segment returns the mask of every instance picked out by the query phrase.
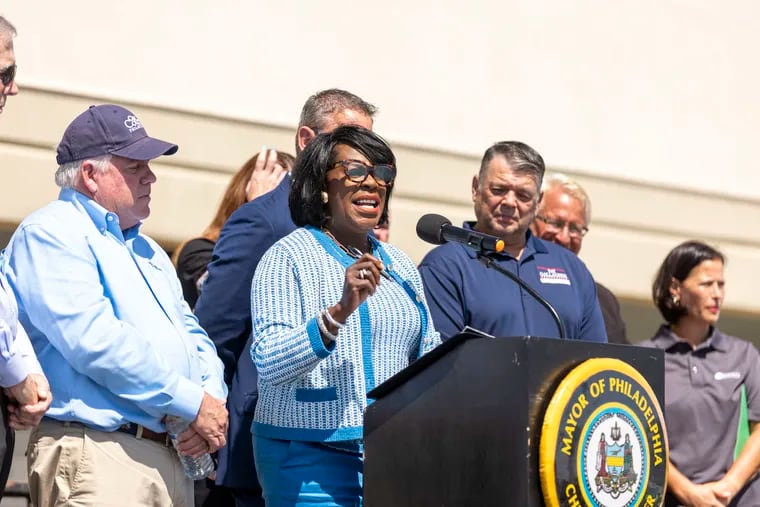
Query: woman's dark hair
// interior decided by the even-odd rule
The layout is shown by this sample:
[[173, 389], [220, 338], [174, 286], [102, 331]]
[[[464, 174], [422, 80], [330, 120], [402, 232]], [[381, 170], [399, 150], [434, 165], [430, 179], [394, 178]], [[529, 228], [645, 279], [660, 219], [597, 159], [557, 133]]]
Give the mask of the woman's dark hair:
[[687, 309], [673, 301], [670, 289], [673, 279], [683, 282], [695, 267], [708, 260], [719, 260], [725, 265], [724, 255], [717, 250], [702, 242], [692, 240], [682, 243], [669, 252], [659, 269], [652, 286], [652, 296], [655, 304], [666, 321], [671, 324], [677, 323], [679, 319], [687, 314]]
[[[292, 220], [298, 226], [309, 225], [319, 227], [326, 225], [328, 218], [327, 205], [322, 202], [321, 194], [326, 188], [326, 173], [333, 168], [335, 150], [338, 145], [346, 145], [363, 154], [371, 164], [387, 164], [395, 166], [395, 157], [390, 147], [381, 137], [369, 130], [356, 126], [342, 126], [331, 132], [317, 135], [297, 157], [292, 173], [293, 177], [289, 197], [289, 206]], [[388, 209], [393, 185], [389, 185], [387, 189], [384, 208], [379, 223], [385, 223], [388, 219]]]

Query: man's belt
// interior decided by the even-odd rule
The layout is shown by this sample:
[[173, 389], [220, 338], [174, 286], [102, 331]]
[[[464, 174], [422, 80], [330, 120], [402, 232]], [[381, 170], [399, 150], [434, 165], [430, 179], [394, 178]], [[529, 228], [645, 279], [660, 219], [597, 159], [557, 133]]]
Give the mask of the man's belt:
[[141, 425], [133, 423], [127, 423], [117, 428], [117, 431], [129, 434], [139, 439], [144, 439], [152, 441], [168, 447], [171, 446], [171, 441], [167, 432], [159, 433], [155, 432]]
[[[126, 423], [119, 427], [118, 427], [116, 431], [131, 435], [138, 439], [143, 439], [152, 441], [168, 447], [171, 447], [171, 441], [168, 434], [164, 432], [160, 433], [155, 432], [141, 425], [133, 423]], [[43, 417], [43, 422], [46, 421], [64, 426], [65, 427], [78, 427], [89, 428], [85, 424], [75, 421], [61, 421], [47, 417]]]

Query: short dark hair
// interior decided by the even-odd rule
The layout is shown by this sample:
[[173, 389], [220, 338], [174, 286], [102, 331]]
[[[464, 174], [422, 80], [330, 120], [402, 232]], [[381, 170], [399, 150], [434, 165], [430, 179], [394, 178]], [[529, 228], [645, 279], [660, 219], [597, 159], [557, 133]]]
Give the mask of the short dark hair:
[[713, 260], [719, 260], [725, 265], [724, 255], [716, 249], [700, 241], [692, 240], [681, 243], [670, 251], [661, 265], [654, 280], [652, 287], [652, 293], [653, 301], [666, 321], [671, 324], [677, 323], [679, 319], [687, 314], [687, 309], [680, 305], [675, 303], [670, 292], [670, 287], [673, 279], [681, 282], [686, 279], [691, 271], [704, 261]]
[[545, 164], [543, 159], [539, 153], [527, 144], [517, 141], [502, 141], [494, 144], [486, 150], [482, 158], [478, 178], [481, 183], [490, 163], [497, 155], [503, 156], [515, 172], [530, 175], [536, 180], [537, 188], [541, 188], [543, 178], [545, 171]]
[[372, 119], [377, 111], [376, 107], [354, 94], [344, 90], [334, 88], [318, 92], [308, 98], [302, 109], [299, 122], [299, 127], [306, 126], [319, 133], [324, 127], [325, 120], [331, 115], [342, 111], [348, 109], [362, 112]]
[[[321, 193], [326, 187], [326, 174], [332, 167], [335, 149], [339, 145], [347, 145], [363, 154], [371, 164], [383, 164], [396, 165], [395, 157], [390, 147], [381, 137], [369, 130], [356, 126], [341, 126], [334, 131], [316, 136], [297, 157], [292, 173], [293, 177], [289, 197], [289, 206], [292, 220], [298, 226], [310, 225], [322, 228], [328, 221], [327, 205], [322, 202]], [[388, 208], [392, 191], [392, 185], [388, 185], [386, 195], [385, 204], [380, 223], [388, 222]]]

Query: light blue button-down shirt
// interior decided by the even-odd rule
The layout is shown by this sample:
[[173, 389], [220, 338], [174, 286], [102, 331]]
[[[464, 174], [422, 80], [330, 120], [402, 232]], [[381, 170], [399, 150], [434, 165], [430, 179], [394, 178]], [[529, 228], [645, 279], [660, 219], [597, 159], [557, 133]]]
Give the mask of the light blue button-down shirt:
[[41, 374], [42, 370], [40, 365], [36, 358], [30, 341], [22, 326], [18, 325], [18, 311], [16, 302], [12, 292], [8, 287], [4, 277], [0, 273], [0, 386], [5, 387], [13, 386], [21, 382], [30, 374], [34, 373]]
[[139, 225], [121, 232], [118, 217], [82, 194], [70, 189], [62, 189], [58, 200], [35, 212], [24, 220], [12, 237], [5, 256], [4, 270], [18, 301], [20, 322], [25, 327], [51, 386], [53, 401], [47, 415], [58, 420], [77, 421], [108, 431], [128, 422], [141, 424], [155, 431], [164, 431], [161, 420], [165, 414], [172, 414], [191, 421], [196, 417], [204, 391], [217, 398], [226, 398], [222, 364], [211, 341], [199, 325], [183, 298], [180, 285], [168, 256], [152, 239], [138, 233]]

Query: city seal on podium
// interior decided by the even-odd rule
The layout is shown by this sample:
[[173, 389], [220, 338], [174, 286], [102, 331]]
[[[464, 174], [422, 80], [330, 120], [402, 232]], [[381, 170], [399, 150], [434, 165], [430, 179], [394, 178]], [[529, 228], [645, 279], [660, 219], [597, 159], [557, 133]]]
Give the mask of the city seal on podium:
[[539, 471], [544, 500], [548, 507], [566, 506], [619, 507], [660, 507], [664, 501], [667, 467], [667, 440], [663, 414], [654, 393], [645, 378], [630, 365], [618, 359], [606, 358], [588, 359], [576, 367], [563, 379], [551, 399], [544, 415], [539, 447]]

